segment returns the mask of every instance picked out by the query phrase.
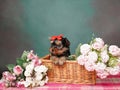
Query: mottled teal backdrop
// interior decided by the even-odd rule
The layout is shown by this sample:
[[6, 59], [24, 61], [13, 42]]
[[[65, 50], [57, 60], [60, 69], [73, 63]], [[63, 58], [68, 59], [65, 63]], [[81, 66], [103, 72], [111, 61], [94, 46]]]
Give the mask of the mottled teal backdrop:
[[89, 25], [88, 25], [92, 16], [93, 16], [94, 10], [91, 5], [91, 0], [52, 0], [23, 0], [22, 3], [22, 4], [24, 8], [24, 17], [25, 15], [24, 23], [25, 27], [23, 30], [24, 33], [28, 33], [30, 36], [33, 47], [38, 54], [43, 55], [48, 54], [48, 49], [50, 46], [48, 38], [49, 37], [52, 35], [57, 35], [62, 33], [66, 37], [71, 41], [71, 52], [74, 53], [76, 47], [79, 42], [87, 42], [91, 37], [93, 32], [92, 31]]

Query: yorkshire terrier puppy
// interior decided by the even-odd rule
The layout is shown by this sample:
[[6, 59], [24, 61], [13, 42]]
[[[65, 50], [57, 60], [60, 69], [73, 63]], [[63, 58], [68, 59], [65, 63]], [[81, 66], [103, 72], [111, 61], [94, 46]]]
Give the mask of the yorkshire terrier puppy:
[[63, 37], [63, 35], [59, 35], [57, 36], [52, 36], [50, 39], [51, 46], [49, 50], [50, 52], [50, 59], [53, 60], [54, 64], [61, 65], [63, 65], [65, 62], [67, 58], [70, 54], [70, 46], [69, 48], [70, 44], [70, 43], [68, 39]]

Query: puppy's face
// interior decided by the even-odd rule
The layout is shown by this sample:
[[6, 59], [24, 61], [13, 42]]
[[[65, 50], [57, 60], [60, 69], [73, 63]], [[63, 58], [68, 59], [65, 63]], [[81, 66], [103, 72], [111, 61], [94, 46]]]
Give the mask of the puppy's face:
[[55, 41], [51, 41], [51, 47], [54, 48], [58, 49], [58, 50], [63, 48], [63, 44], [62, 41], [58, 40], [53, 40]]
[[60, 36], [52, 36], [50, 40], [51, 46], [49, 50], [52, 55], [61, 55], [65, 54], [68, 55], [66, 53], [68, 52], [70, 43], [67, 38], [63, 38], [63, 37], [59, 35]]

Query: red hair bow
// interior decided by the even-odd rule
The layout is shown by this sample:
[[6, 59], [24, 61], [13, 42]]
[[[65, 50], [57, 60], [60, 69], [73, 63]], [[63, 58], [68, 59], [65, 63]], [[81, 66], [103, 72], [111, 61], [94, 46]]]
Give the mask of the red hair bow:
[[63, 34], [59, 34], [61, 35], [53, 36], [49, 39], [52, 41], [57, 40], [62, 40], [63, 36]]

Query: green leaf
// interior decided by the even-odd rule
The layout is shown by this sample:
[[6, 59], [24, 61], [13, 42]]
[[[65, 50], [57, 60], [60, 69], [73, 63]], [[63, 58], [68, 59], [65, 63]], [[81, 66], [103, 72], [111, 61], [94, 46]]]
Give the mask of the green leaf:
[[76, 49], [75, 52], [76, 57], [78, 57], [80, 54], [80, 50], [81, 42]]
[[71, 55], [66, 59], [71, 60], [75, 60], [76, 58], [76, 56], [75, 55]]
[[22, 80], [20, 79], [25, 80], [24, 72], [25, 70], [23, 68], [23, 73], [18, 76], [17, 77], [17, 81], [18, 81]]
[[22, 68], [23, 66], [23, 64], [27, 61], [24, 59], [18, 58], [16, 61], [18, 66], [19, 64]]
[[111, 57], [109, 61], [108, 62], [108, 66], [112, 67], [116, 66], [118, 62], [116, 58], [117, 57]]
[[20, 74], [21, 79], [25, 79], [24, 73], [25, 69], [21, 75]]
[[13, 68], [16, 66], [13, 64], [8, 64], [7, 67], [10, 72], [13, 72]]
[[21, 59], [22, 59], [26, 60], [27, 58], [27, 56], [29, 52], [28, 51], [24, 51], [21, 57]]

